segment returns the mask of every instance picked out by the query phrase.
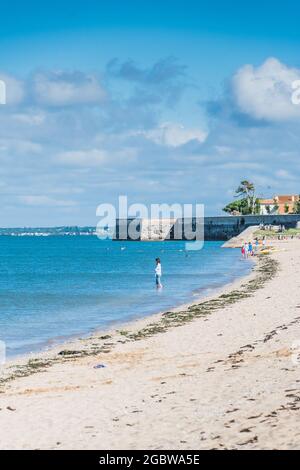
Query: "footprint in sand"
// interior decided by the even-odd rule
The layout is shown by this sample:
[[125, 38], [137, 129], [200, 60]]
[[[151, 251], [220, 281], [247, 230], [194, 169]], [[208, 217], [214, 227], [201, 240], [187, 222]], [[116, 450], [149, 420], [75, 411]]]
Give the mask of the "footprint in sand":
[[12, 411], [16, 411], [16, 409], [9, 406], [7, 406], [7, 410]]

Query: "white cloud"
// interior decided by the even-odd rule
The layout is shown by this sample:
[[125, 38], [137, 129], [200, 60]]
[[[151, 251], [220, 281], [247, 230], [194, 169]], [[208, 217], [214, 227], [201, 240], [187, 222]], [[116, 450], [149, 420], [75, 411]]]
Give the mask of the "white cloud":
[[288, 171], [284, 169], [278, 169], [275, 174], [279, 179], [288, 180], [294, 180], [298, 178], [296, 176], [292, 174]]
[[271, 121], [281, 121], [288, 120], [300, 117], [300, 106], [292, 104], [293, 86], [293, 82], [300, 79], [300, 69], [290, 68], [283, 64], [278, 60], [274, 58], [269, 58], [260, 66], [255, 68], [253, 65], [245, 65], [237, 72], [232, 81], [234, 98], [239, 110], [255, 119], [259, 119]]
[[[290, 104], [292, 90], [287, 86], [299, 72], [295, 69], [289, 69], [273, 59], [258, 68], [247, 66], [238, 71], [233, 80], [234, 95], [225, 94], [216, 105], [213, 125], [207, 137], [204, 126], [190, 126], [178, 108], [171, 113], [164, 101], [152, 103], [141, 94], [138, 103], [136, 86], [114, 89], [106, 76], [107, 88], [112, 99], [101, 101], [101, 106], [85, 106], [89, 98], [95, 104], [103, 94], [87, 84], [86, 74], [54, 73], [50, 72], [43, 75], [43, 89], [36, 96], [34, 74], [24, 81], [28, 95], [18, 108], [6, 106], [0, 107], [0, 183], [2, 206], [7, 208], [3, 225], [79, 224], [94, 223], [95, 206], [102, 200], [114, 202], [119, 193], [128, 194], [132, 201], [158, 202], [187, 201], [197, 200], [206, 203], [207, 214], [215, 214], [232, 196], [232, 192], [241, 179], [248, 178], [254, 181], [260, 194], [297, 192], [300, 172], [299, 148], [300, 144], [300, 120], [289, 118], [299, 116], [300, 108]], [[253, 119], [267, 119], [277, 124], [253, 125]], [[165, 115], [170, 116], [170, 123], [163, 120]], [[252, 117], [249, 121], [242, 112]], [[195, 104], [199, 97], [195, 91]], [[154, 79], [152, 87], [156, 91]]]
[[46, 115], [45, 113], [41, 111], [35, 112], [27, 111], [27, 113], [23, 112], [24, 113], [17, 113], [12, 115], [12, 119], [17, 122], [23, 124], [33, 126], [40, 126], [44, 123], [46, 119]]
[[34, 91], [36, 100], [39, 104], [51, 106], [64, 106], [102, 102], [105, 98], [106, 94], [99, 81], [95, 75], [78, 72], [69, 72], [56, 71], [58, 72], [38, 73], [34, 78]]
[[23, 155], [34, 154], [40, 154], [42, 151], [42, 145], [36, 142], [20, 139], [0, 139], [0, 152], [11, 152]]
[[78, 150], [71, 151], [61, 152], [56, 156], [56, 160], [61, 163], [76, 167], [96, 167], [101, 166], [104, 164], [113, 164], [117, 165], [121, 163], [125, 160], [128, 163], [136, 160], [137, 154], [137, 150], [133, 148], [123, 148], [125, 149], [112, 151], [97, 149]]
[[75, 202], [71, 200], [61, 200], [42, 195], [24, 195], [19, 198], [20, 202], [28, 206], [43, 206], [50, 207], [48, 206], [61, 207], [67, 207], [74, 206]]
[[163, 124], [156, 128], [146, 131], [140, 131], [136, 134], [142, 134], [148, 139], [160, 145], [165, 145], [171, 147], [177, 147], [185, 144], [193, 140], [196, 140], [202, 143], [206, 140], [207, 134], [203, 130], [195, 128], [185, 128], [182, 124], [168, 122]]
[[57, 156], [57, 160], [62, 163], [70, 165], [79, 166], [98, 166], [102, 164], [108, 158], [108, 154], [106, 151], [95, 149], [90, 150], [60, 152]]

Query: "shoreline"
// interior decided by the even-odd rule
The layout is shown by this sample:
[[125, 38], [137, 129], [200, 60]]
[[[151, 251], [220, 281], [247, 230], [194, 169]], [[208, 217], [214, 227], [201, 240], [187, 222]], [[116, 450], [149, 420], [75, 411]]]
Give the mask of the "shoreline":
[[269, 255], [261, 256], [250, 274], [213, 295], [166, 313], [138, 321], [113, 335], [93, 336], [86, 340], [69, 343], [68, 349], [57, 351], [56, 357], [44, 356], [32, 361], [28, 368], [21, 364], [10, 372], [14, 374], [14, 380], [2, 381], [0, 397], [1, 421], [0, 438], [3, 449], [241, 449], [300, 449], [300, 433], [298, 427], [300, 412], [300, 398], [299, 361], [294, 342], [300, 339], [300, 295], [298, 278], [300, 274], [300, 240], [274, 242], [275, 250]]
[[[244, 261], [252, 264], [248, 273], [241, 275], [235, 275], [234, 279], [217, 287], [203, 289], [206, 290], [211, 290], [211, 292], [203, 295], [190, 293], [191, 300], [171, 307], [167, 309], [157, 311], [150, 314], [143, 314], [136, 316], [134, 314], [130, 320], [130, 314], [128, 319], [112, 321], [107, 327], [88, 329], [78, 334], [77, 333], [64, 336], [59, 339], [59, 337], [50, 338], [37, 349], [29, 352], [23, 352], [13, 355], [7, 359], [6, 364], [10, 367], [17, 363], [23, 363], [33, 358], [48, 356], [52, 353], [56, 354], [58, 349], [68, 348], [72, 345], [102, 335], [111, 335], [115, 334], [117, 330], [121, 330], [130, 328], [134, 329], [144, 325], [152, 320], [156, 321], [167, 311], [172, 312], [187, 308], [193, 305], [211, 298], [236, 285], [245, 280], [252, 275], [255, 264], [255, 257]], [[0, 367], [0, 379], [1, 377], [1, 365]]]
[[40, 360], [49, 359], [52, 355], [56, 356], [62, 350], [70, 350], [74, 349], [78, 350], [81, 346], [93, 341], [98, 338], [109, 336], [111, 338], [115, 336], [119, 336], [120, 331], [132, 330], [134, 331], [144, 328], [148, 325], [161, 320], [166, 313], [176, 313], [217, 297], [228, 292], [233, 289], [238, 288], [244, 283], [252, 279], [255, 275], [255, 269], [257, 262], [257, 257], [250, 258], [244, 261], [252, 264], [248, 273], [240, 276], [237, 276], [232, 280], [216, 288], [212, 288], [212, 292], [208, 294], [196, 296], [193, 300], [180, 304], [169, 309], [156, 312], [149, 315], [142, 315], [137, 318], [121, 321], [115, 321], [113, 326], [107, 326], [107, 328], [96, 328], [85, 333], [66, 336], [64, 340], [56, 342], [54, 338], [47, 341], [56, 343], [48, 347], [44, 347], [39, 350], [26, 353], [22, 353], [9, 358], [6, 362], [4, 366], [0, 366], [0, 392], [1, 390], [1, 379], [6, 376], [5, 371], [14, 367], [18, 367], [24, 365], [30, 361], [35, 360]]

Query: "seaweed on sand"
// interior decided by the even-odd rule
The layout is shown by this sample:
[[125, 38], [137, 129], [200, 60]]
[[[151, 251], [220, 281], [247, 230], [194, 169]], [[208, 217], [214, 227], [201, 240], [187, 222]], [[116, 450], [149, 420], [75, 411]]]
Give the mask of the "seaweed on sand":
[[[255, 268], [256, 276], [240, 286], [240, 288], [221, 295], [215, 298], [203, 301], [179, 311], [165, 312], [158, 321], [149, 323], [148, 325], [133, 333], [124, 329], [116, 332], [125, 340], [121, 342], [136, 341], [153, 336], [166, 331], [170, 328], [180, 326], [190, 322], [197, 318], [205, 317], [225, 307], [252, 296], [256, 290], [263, 288], [265, 284], [275, 276], [279, 268], [279, 263], [273, 259], [268, 254], [264, 256], [258, 256], [258, 262]], [[42, 359], [30, 359], [26, 364], [14, 366], [11, 373], [5, 376], [0, 377], [0, 387], [17, 378], [26, 377], [32, 374], [45, 371], [54, 364], [58, 362], [65, 362], [74, 361], [79, 358], [95, 356], [105, 353], [109, 353], [116, 343], [104, 343], [100, 342], [111, 338], [110, 334], [97, 337], [92, 337], [93, 342], [83, 342], [81, 350], [62, 350], [57, 355], [52, 358]]]
[[0, 386], [2, 386], [13, 380], [18, 378], [27, 377], [33, 374], [44, 371], [52, 365], [58, 359], [54, 358], [52, 359], [29, 359], [27, 363], [23, 365], [17, 365], [11, 367], [12, 371], [8, 376], [4, 377], [0, 377]]
[[258, 264], [255, 269], [258, 274], [253, 278], [239, 288], [228, 293], [222, 294], [218, 297], [214, 299], [207, 300], [191, 306], [184, 310], [169, 312], [164, 313], [159, 321], [154, 324], [149, 325], [136, 332], [126, 332], [126, 338], [134, 341], [155, 335], [155, 334], [165, 332], [168, 328], [182, 325], [192, 321], [196, 318], [203, 317], [208, 315], [227, 306], [235, 303], [242, 299], [251, 297], [255, 291], [261, 288], [276, 275], [279, 267], [279, 263], [268, 256], [258, 256]]

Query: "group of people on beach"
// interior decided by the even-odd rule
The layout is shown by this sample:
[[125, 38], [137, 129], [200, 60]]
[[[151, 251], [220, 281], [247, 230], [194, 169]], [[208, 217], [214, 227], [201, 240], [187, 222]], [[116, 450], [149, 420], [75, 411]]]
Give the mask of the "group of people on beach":
[[[250, 256], [254, 256], [254, 250], [253, 245], [251, 241], [244, 243], [241, 249], [242, 256], [245, 260], [246, 259]], [[256, 249], [256, 246], [255, 247]]]
[[[248, 257], [257, 255], [257, 254], [259, 250], [259, 241], [257, 237], [253, 243], [251, 241], [247, 242], [244, 243], [241, 248], [242, 257], [243, 259], [247, 259]], [[266, 242], [265, 237], [262, 242], [263, 247], [265, 247]]]

